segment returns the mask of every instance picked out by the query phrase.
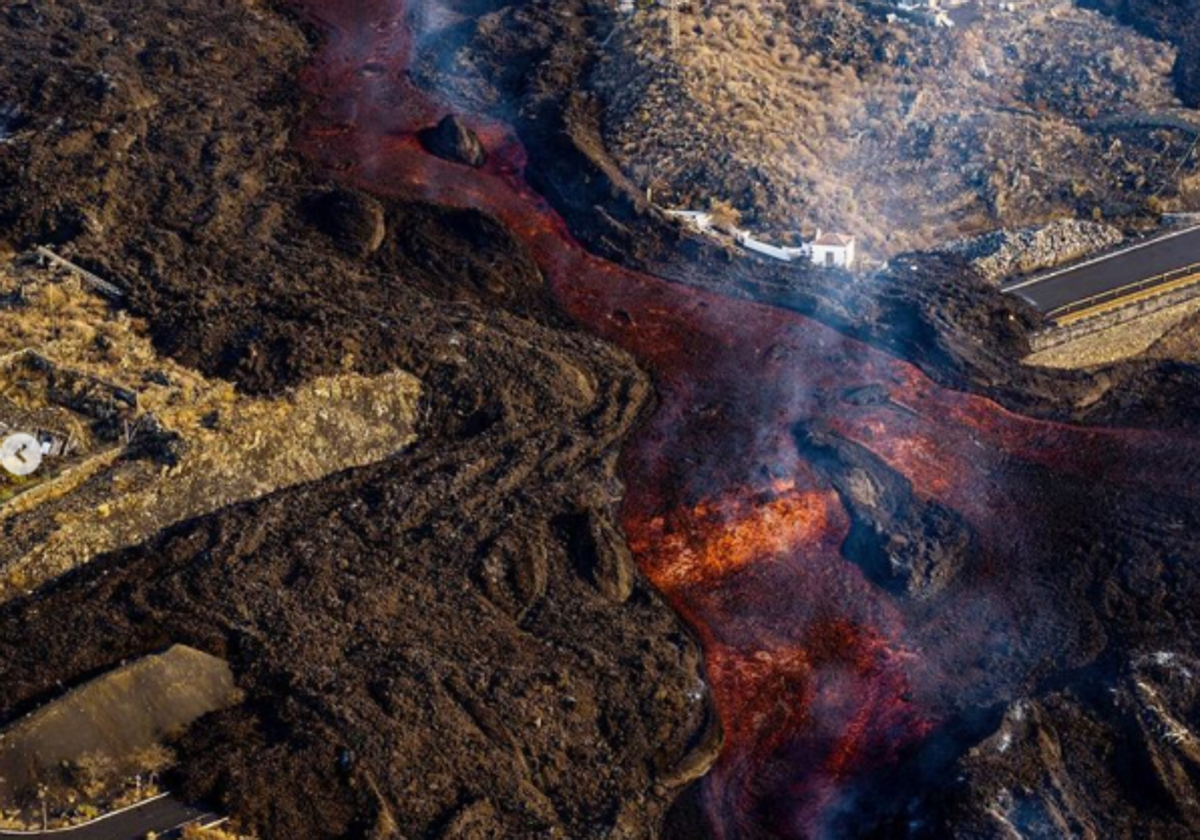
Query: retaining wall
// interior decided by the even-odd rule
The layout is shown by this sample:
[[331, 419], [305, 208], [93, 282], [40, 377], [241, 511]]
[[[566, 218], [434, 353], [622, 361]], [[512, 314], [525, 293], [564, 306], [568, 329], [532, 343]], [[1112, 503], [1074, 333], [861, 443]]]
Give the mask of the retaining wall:
[[1085, 319], [1064, 327], [1054, 326], [1034, 334], [1029, 340], [1033, 353], [1062, 345], [1079, 339], [1129, 322], [1145, 316], [1195, 299], [1200, 297], [1200, 282], [1192, 285], [1127, 305], [1096, 316]]

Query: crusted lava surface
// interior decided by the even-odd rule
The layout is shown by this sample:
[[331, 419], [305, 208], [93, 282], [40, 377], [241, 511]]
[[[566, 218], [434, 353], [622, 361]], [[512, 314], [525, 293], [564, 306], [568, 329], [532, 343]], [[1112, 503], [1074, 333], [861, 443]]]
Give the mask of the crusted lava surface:
[[5, 606], [0, 616], [0, 692], [7, 721], [92, 674], [178, 641], [228, 658], [247, 697], [245, 706], [207, 720], [184, 739], [177, 788], [232, 814], [244, 829], [264, 838], [582, 836], [600, 826], [628, 826], [631, 837], [651, 834], [671, 796], [659, 784], [714, 734], [694, 642], [675, 615], [632, 569], [612, 516], [622, 489], [614, 474], [617, 447], [650, 400], [649, 381], [626, 354], [570, 328], [551, 308], [542, 275], [514, 238], [481, 212], [366, 196], [312, 172], [290, 149], [306, 106], [297, 80], [316, 42], [293, 15], [247, 3], [199, 0], [152, 7], [102, 1], [9, 4], [0, 15], [0, 102], [20, 119], [0, 149], [0, 238], [15, 248], [45, 242], [121, 286], [158, 346], [176, 359], [256, 393], [274, 393], [328, 371], [403, 368], [421, 378], [425, 395], [416, 447], [392, 460], [182, 525], [143, 547], [100, 559], [46, 591]]
[[[1043, 380], [1003, 359], [1008, 347], [979, 340], [1012, 313], [967, 277], [964, 291], [937, 310], [932, 292], [956, 267], [926, 259], [900, 262], [893, 271], [936, 278], [913, 293], [927, 317], [914, 325], [887, 306], [905, 299], [897, 281], [852, 332], [894, 352], [907, 347], [921, 368], [777, 305], [789, 298], [739, 280], [718, 261], [680, 259], [690, 283], [671, 283], [633, 268], [645, 262], [633, 248], [618, 265], [573, 243], [571, 190], [549, 148], [503, 119], [503, 107], [465, 114], [488, 151], [488, 163], [474, 175], [421, 149], [418, 133], [470, 99], [403, 71], [430, 46], [470, 31], [475, 6], [433, 16], [387, 3], [354, 5], [313, 1], [307, 8], [332, 33], [312, 89], [320, 101], [301, 146], [317, 166], [346, 182], [390, 196], [486, 210], [523, 241], [567, 313], [597, 334], [631, 352], [654, 376], [659, 405], [622, 454], [622, 473], [629, 487], [621, 515], [637, 564], [700, 636], [726, 741], [716, 764], [680, 801], [667, 825], [673, 837], [778, 837], [953, 835], [974, 815], [1001, 834], [1007, 817], [983, 787], [950, 788], [974, 746], [989, 736], [1005, 704], [1036, 696], [1093, 667], [1104, 679], [1148, 649], [1188, 647], [1189, 599], [1173, 597], [1154, 623], [1129, 620], [1143, 594], [1113, 580], [1135, 555], [1151, 566], [1189, 555], [1200, 448], [1190, 431], [1156, 432], [1148, 400], [1175, 401], [1174, 393], [1146, 385], [1138, 371]], [[1087, 428], [1013, 414], [982, 393], [1056, 417], [1132, 419], [1146, 429]], [[524, 4], [500, 10], [525, 24], [479, 26], [520, 40], [556, 30]], [[854, 322], [854, 296], [808, 290], [808, 308], [834, 323]], [[1136, 799], [1112, 795], [1101, 808], [1145, 827]], [[536, 67], [550, 73], [575, 42], [559, 31]], [[622, 198], [593, 212], [614, 221]], [[666, 242], [646, 226], [647, 249]], [[537, 92], [554, 89], [526, 68]], [[1170, 828], [1184, 837], [1192, 826], [1180, 820]], [[980, 393], [949, 390], [938, 382], [956, 383]], [[567, 30], [583, 18], [558, 15]], [[593, 179], [576, 188], [587, 198]]]
[[[702, 238], [687, 236], [648, 202], [645, 195], [621, 171], [602, 143], [603, 100], [587, 81], [603, 50], [599, 47], [618, 17], [591, 13], [585, 0], [530, 0], [522, 3], [470, 2], [442, 4], [464, 12], [448, 26], [432, 27], [429, 14], [413, 17], [422, 34], [414, 58], [414, 78], [456, 108], [464, 108], [510, 122], [535, 165], [526, 172], [530, 184], [556, 209], [574, 237], [605, 258], [670, 280], [791, 309], [911, 361], [941, 385], [985, 394], [1006, 406], [1030, 415], [1108, 424], [1194, 426], [1200, 416], [1200, 373], [1195, 366], [1135, 359], [1092, 373], [1034, 370], [1018, 362], [1028, 351], [1028, 334], [1037, 327], [1037, 315], [1015, 297], [1000, 294], [958, 257], [931, 253], [904, 254], [890, 261], [888, 269], [858, 279], [732, 254]], [[1124, 10], [1124, 20], [1158, 37], [1176, 39], [1195, 28], [1171, 23], [1188, 20], [1185, 4], [1096, 1], [1095, 5]]]
[[[1194, 837], [1197, 575], [1194, 568], [1200, 443], [1195, 437], [1191, 366], [1048, 376], [1015, 365], [1027, 314], [946, 259], [900, 259], [874, 288], [748, 270], [671, 231], [606, 169], [587, 126], [600, 114], [573, 85], [587, 60], [588, 16], [564, 14], [568, 5], [305, 0], [302, 23], [235, 3], [181, 3], [166, 20], [113, 3], [21, 8], [12, 86], [0, 89], [24, 121], [1, 151], [4, 234], [17, 245], [51, 237], [104, 275], [121, 279], [164, 350], [252, 390], [270, 391], [328, 369], [404, 367], [422, 379], [428, 398], [418, 444], [403, 456], [178, 526], [143, 546], [98, 560], [45, 591], [0, 609], [0, 679], [9, 718], [115, 661], [179, 641], [228, 657], [249, 701], [187, 733], [177, 782], [265, 837], [615, 837], [730, 838], [1055, 836]], [[115, 95], [138, 86], [171, 100], [112, 161], [85, 140], [132, 106], [96, 104], [85, 72], [106, 59]], [[453, 110], [486, 151], [478, 169], [429, 154], [420, 137]], [[491, 90], [459, 87], [439, 57], [466, 40], [478, 44]], [[206, 32], [222, 33], [220, 66], [198, 66]], [[205, 170], [207, 140], [224, 153], [222, 179]], [[149, 247], [169, 232], [181, 243], [176, 252]]]

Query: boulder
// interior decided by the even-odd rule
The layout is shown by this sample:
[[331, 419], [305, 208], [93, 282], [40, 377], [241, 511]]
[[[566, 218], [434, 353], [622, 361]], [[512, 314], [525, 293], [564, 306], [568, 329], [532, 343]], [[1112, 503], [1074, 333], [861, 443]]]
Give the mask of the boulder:
[[450, 161], [478, 168], [486, 162], [486, 151], [475, 133], [456, 116], [447, 114], [435, 127], [421, 132], [419, 138], [426, 150], [437, 156]]
[[339, 249], [353, 256], [365, 257], [375, 253], [381, 246], [387, 234], [385, 211], [379, 201], [361, 193], [340, 189], [334, 189], [309, 198], [304, 209], [309, 222], [330, 237]]
[[797, 444], [816, 469], [831, 482], [851, 517], [852, 528], [842, 548], [843, 555], [861, 567], [868, 578], [889, 591], [921, 601], [936, 596], [955, 580], [971, 554], [973, 536], [969, 526], [957, 513], [935, 501], [920, 498], [908, 480], [862, 446], [838, 436], [832, 429], [802, 426], [796, 429]]

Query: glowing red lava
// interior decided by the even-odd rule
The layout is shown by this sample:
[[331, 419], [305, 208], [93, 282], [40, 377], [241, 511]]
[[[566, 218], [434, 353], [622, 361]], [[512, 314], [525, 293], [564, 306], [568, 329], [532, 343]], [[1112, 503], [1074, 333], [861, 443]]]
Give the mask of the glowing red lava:
[[[407, 14], [402, 0], [299, 0], [299, 5], [328, 31], [328, 42], [302, 81], [317, 104], [297, 142], [303, 153], [335, 178], [377, 193], [484, 211], [504, 223], [535, 257], [565, 310], [591, 331], [635, 354], [655, 376], [661, 407], [622, 455], [628, 491], [622, 521], [642, 568], [700, 636], [728, 745], [703, 789], [714, 836], [823, 837], [829, 816], [860, 774], [885, 764], [935, 726], [946, 687], [980, 680], [977, 650], [1017, 637], [1030, 620], [983, 593], [964, 593], [929, 618], [917, 646], [905, 610], [838, 553], [850, 524], [836, 494], [799, 455], [793, 434], [797, 424], [820, 420], [880, 457], [912, 482], [918, 494], [957, 509], [982, 536], [989, 556], [1016, 556], [1029, 536], [1009, 527], [1027, 500], [1013, 498], [1003, 476], [1010, 460], [1086, 476], [1102, 467], [1105, 482], [1135, 486], [1172, 479], [1152, 470], [1166, 441], [1155, 434], [1078, 429], [1017, 417], [987, 400], [941, 389], [915, 368], [793, 313], [664, 282], [595, 258], [575, 243], [560, 219], [524, 181], [525, 152], [507, 126], [465, 115], [489, 150], [489, 164], [478, 172], [426, 155], [412, 136], [447, 112], [432, 95], [416, 87], [407, 73], [415, 26], [434, 27], [454, 22]], [[847, 388], [883, 383], [892, 404], [851, 405], [839, 398]]]

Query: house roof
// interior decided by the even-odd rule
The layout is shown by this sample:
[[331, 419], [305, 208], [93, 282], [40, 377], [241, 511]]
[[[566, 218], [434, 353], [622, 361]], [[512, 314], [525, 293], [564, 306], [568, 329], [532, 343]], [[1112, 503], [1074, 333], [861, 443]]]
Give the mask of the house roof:
[[832, 233], [823, 233], [814, 240], [813, 244], [818, 246], [835, 247], [848, 247], [854, 243], [854, 237], [846, 234]]

